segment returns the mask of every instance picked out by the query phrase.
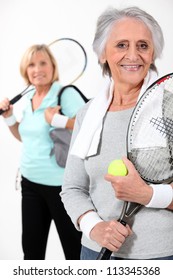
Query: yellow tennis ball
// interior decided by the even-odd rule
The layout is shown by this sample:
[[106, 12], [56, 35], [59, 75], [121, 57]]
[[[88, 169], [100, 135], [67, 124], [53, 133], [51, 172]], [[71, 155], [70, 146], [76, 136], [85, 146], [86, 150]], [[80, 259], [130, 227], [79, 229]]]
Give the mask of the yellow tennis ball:
[[114, 160], [109, 164], [108, 169], [108, 174], [115, 176], [126, 176], [128, 172], [128, 171], [125, 164], [124, 163], [121, 159], [117, 159], [119, 160]]

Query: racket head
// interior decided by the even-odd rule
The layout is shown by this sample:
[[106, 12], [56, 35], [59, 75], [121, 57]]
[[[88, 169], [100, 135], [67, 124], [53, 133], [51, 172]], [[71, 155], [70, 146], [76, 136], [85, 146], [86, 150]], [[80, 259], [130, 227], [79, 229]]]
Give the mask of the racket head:
[[150, 86], [140, 98], [133, 112], [129, 123], [127, 137], [127, 156], [131, 162], [132, 162], [142, 178], [146, 181], [152, 183], [169, 183], [173, 181], [173, 72], [160, 78]]
[[87, 56], [86, 52], [84, 48], [77, 40], [71, 38], [67, 38], [63, 37], [65, 38], [60, 38], [56, 40], [55, 40], [48, 45], [55, 58], [57, 62], [59, 77], [61, 84], [65, 85], [72, 84], [78, 80], [83, 74], [86, 68], [87, 64]]

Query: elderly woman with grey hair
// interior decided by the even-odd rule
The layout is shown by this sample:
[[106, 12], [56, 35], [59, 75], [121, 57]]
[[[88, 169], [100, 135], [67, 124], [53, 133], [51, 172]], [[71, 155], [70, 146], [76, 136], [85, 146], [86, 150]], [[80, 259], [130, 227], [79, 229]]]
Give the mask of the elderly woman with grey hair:
[[[77, 229], [82, 231], [82, 244], [81, 259], [96, 259], [102, 246], [113, 252], [110, 259], [173, 259], [173, 249], [170, 245], [173, 241], [173, 202], [162, 208], [150, 204], [153, 194], [153, 188], [141, 178], [133, 165], [126, 157], [126, 140], [127, 128], [131, 114], [137, 101], [146, 88], [157, 79], [157, 72], [155, 60], [161, 56], [164, 43], [162, 31], [156, 20], [150, 15], [137, 7], [131, 7], [121, 10], [111, 8], [105, 11], [98, 19], [96, 32], [93, 44], [93, 48], [96, 53], [104, 75], [108, 76], [109, 80], [96, 96], [79, 111], [75, 124], [61, 195], [65, 207]], [[140, 212], [135, 216], [130, 225], [124, 226], [117, 221], [120, 214], [124, 200], [136, 202], [144, 206]], [[126, 178], [106, 175], [108, 166], [111, 161], [122, 158], [129, 172]]]

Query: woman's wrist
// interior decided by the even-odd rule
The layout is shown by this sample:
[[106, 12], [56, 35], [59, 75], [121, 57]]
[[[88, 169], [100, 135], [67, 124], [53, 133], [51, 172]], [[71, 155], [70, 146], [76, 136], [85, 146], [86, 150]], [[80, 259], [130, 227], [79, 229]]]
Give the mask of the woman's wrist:
[[95, 211], [91, 211], [87, 213], [81, 218], [80, 223], [80, 227], [81, 231], [85, 234], [88, 239], [92, 239], [90, 237], [90, 233], [94, 226], [98, 223], [103, 221]]
[[9, 126], [9, 127], [14, 125], [17, 121], [15, 116], [13, 115], [10, 116], [5, 118], [4, 119], [4, 120], [7, 126]]
[[171, 203], [173, 199], [173, 190], [171, 186], [172, 185], [166, 184], [159, 184], [153, 185], [155, 184], [150, 184], [151, 189], [152, 187], [153, 193], [151, 199], [147, 205], [145, 205], [146, 207], [157, 208], [167, 208]]
[[68, 117], [60, 114], [55, 113], [57, 114], [54, 114], [53, 119], [52, 117], [51, 125], [58, 128], [66, 128], [67, 120], [68, 122]]

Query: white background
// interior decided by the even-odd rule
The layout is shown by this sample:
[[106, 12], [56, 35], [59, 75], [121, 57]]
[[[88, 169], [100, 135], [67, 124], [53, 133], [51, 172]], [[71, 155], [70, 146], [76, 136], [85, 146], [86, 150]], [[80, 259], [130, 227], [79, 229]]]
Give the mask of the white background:
[[[98, 89], [101, 78], [101, 72], [97, 63], [97, 59], [92, 50], [92, 43], [95, 31], [96, 21], [101, 12], [109, 6], [113, 6], [119, 8], [134, 5], [144, 9], [156, 18], [163, 30], [165, 41], [165, 45], [163, 57], [156, 63], [159, 70], [159, 76], [173, 71], [173, 55], [172, 57], [173, 43], [172, 29], [173, 23], [173, 0], [152, 0], [148, 1], [140, 0], [58, 0], [0, 0], [0, 86], [0, 100], [7, 95], [11, 99], [20, 91], [24, 84], [19, 72], [19, 64], [24, 51], [31, 45], [37, 43], [49, 43], [54, 40], [61, 37], [70, 37], [78, 40], [86, 49], [88, 56], [88, 64], [86, 72], [76, 84], [89, 97], [94, 96]], [[21, 244], [21, 197], [20, 190], [15, 191], [15, 177], [19, 163], [21, 144], [11, 136], [1, 117], [0, 118], [0, 218], [0, 260], [19, 260], [23, 259]], [[63, 260], [64, 256], [61, 247], [54, 225], [52, 224], [48, 242], [46, 260]], [[20, 117], [24, 100], [22, 100], [14, 105], [16, 116]]]

